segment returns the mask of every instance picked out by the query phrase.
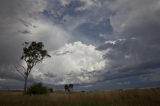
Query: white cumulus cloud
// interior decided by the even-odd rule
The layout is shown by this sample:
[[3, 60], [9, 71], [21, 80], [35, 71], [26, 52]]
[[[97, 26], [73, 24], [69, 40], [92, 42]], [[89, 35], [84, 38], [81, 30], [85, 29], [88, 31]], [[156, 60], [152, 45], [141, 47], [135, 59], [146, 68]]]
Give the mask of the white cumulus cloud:
[[[101, 51], [96, 50], [96, 47], [92, 45], [86, 45], [79, 41], [76, 42], [67, 44], [66, 44], [62, 47], [56, 51], [53, 51], [51, 54], [52, 58], [46, 59], [42, 64], [40, 67], [41, 72], [43, 73], [46, 79], [42, 81], [53, 81], [50, 83], [62, 83], [60, 84], [67, 83], [85, 83], [94, 81], [98, 78], [94, 77], [93, 77], [95, 72], [98, 72], [104, 68], [105, 68], [107, 60], [104, 60], [103, 57], [104, 53]], [[36, 74], [35, 72], [34, 74]], [[37, 78], [39, 78], [38, 76]]]

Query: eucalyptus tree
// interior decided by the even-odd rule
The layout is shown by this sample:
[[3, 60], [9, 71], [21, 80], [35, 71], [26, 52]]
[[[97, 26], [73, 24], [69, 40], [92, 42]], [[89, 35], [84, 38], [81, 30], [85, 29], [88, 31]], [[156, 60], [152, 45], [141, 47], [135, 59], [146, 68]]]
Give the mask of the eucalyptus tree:
[[51, 57], [48, 53], [48, 51], [44, 49], [44, 44], [41, 42], [36, 42], [34, 41], [30, 43], [28, 42], [26, 42], [22, 45], [24, 46], [23, 48], [23, 52], [21, 58], [21, 60], [25, 63], [25, 67], [24, 65], [20, 65], [21, 67], [21, 68], [20, 70], [17, 66], [16, 69], [23, 77], [24, 79], [24, 92], [25, 94], [27, 90], [27, 86], [28, 78], [30, 74], [33, 70], [34, 66], [35, 66], [39, 63], [43, 61], [45, 57]]

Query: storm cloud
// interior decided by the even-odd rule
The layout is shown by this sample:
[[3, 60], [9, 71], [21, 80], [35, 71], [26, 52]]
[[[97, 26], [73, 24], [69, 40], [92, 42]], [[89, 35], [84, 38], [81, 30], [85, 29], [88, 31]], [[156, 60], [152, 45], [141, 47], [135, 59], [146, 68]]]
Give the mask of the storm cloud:
[[[20, 87], [23, 80], [19, 74], [15, 70], [13, 66], [22, 54], [22, 43], [26, 41], [40, 41], [44, 42], [45, 47], [53, 57], [46, 60], [35, 68], [36, 71], [31, 74], [30, 78], [30, 82], [37, 81], [41, 81], [45, 83], [53, 82], [49, 84], [79, 83], [83, 89], [83, 83], [85, 89], [117, 88], [138, 87], [146, 87], [159, 86], [160, 80], [159, 78], [160, 74], [160, 20], [160, 1], [158, 0], [103, 0], [28, 0], [16, 0], [12, 1], [8, 0], [1, 0], [0, 3], [0, 77], [0, 84], [1, 88], [8, 86], [6, 83], [12, 84], [11, 88], [14, 86]], [[91, 86], [86, 87], [85, 83]], [[71, 65], [66, 65], [68, 61]]]

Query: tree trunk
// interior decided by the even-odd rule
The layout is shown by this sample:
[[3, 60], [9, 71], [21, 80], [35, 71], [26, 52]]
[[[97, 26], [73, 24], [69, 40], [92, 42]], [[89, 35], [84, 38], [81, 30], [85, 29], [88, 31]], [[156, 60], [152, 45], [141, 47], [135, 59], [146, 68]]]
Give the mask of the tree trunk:
[[24, 94], [26, 94], [27, 90], [27, 82], [28, 76], [24, 76], [26, 77], [23, 79], [25, 79], [24, 86]]

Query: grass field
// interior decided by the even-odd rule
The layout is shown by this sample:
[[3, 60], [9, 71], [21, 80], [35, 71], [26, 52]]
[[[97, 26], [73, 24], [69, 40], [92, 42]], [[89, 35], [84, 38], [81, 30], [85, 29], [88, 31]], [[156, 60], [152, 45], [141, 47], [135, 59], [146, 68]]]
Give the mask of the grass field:
[[76, 92], [72, 93], [56, 92], [46, 95], [28, 96], [24, 96], [21, 92], [1, 91], [0, 94], [0, 106], [160, 106], [160, 90], [159, 88], [156, 88], [152, 89], [142, 89], [122, 90], [107, 91], [97, 92]]

